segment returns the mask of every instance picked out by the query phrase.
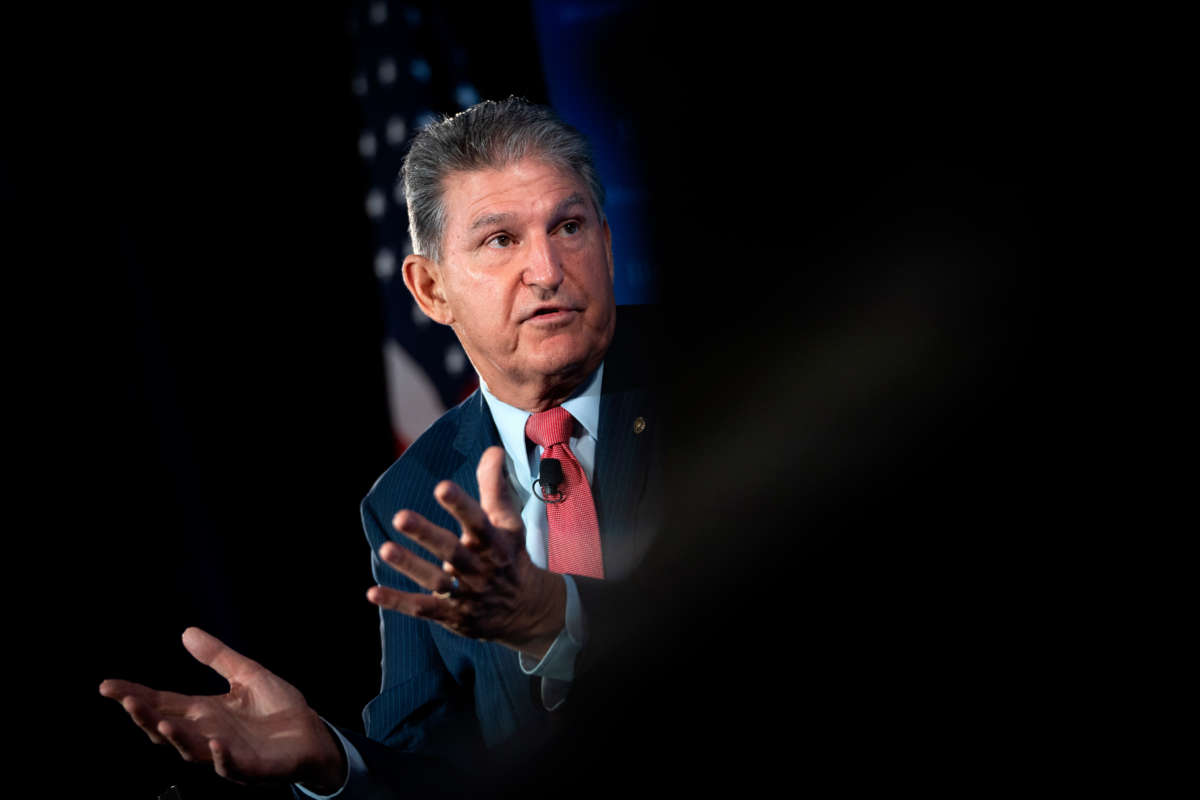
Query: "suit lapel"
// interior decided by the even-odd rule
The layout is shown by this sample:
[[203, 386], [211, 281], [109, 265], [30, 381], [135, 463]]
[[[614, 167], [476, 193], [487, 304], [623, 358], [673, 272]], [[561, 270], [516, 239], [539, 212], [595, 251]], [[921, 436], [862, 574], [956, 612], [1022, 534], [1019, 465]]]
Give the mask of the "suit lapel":
[[606, 578], [613, 579], [624, 577], [636, 564], [645, 545], [637, 523], [645, 492], [652, 438], [649, 431], [657, 422], [656, 415], [645, 392], [626, 389], [603, 393], [593, 490], [601, 532]]
[[463, 411], [463, 417], [453, 446], [463, 457], [463, 461], [449, 478], [465, 490], [473, 497], [479, 498], [479, 490], [476, 473], [480, 459], [485, 449], [491, 446], [501, 444], [489, 409], [481, 391], [477, 390], [471, 397]]
[[617, 332], [605, 362], [597, 446], [595, 479], [592, 486], [601, 532], [606, 577], [611, 580], [625, 577], [640, 560], [652, 534], [652, 526], [645, 524], [647, 483], [659, 426], [655, 395], [648, 387], [649, 377], [646, 372], [644, 334], [627, 314], [618, 318]]

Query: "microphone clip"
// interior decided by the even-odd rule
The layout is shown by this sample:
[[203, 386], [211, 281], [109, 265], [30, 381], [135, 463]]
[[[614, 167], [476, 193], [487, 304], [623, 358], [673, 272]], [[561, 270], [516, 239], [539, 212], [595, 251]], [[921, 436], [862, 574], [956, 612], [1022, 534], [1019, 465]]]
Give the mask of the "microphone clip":
[[553, 458], [542, 458], [539, 467], [539, 477], [534, 480], [532, 487], [534, 494], [544, 502], [551, 504], [561, 503], [566, 499], [566, 495], [561, 486], [564, 482], [564, 477], [560, 461]]

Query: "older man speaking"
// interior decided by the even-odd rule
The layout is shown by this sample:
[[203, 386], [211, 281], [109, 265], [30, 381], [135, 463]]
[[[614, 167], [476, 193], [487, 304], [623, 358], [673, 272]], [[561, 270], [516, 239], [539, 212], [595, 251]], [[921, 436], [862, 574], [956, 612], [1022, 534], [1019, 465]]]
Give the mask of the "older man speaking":
[[493, 759], [529, 754], [544, 741], [589, 652], [602, 647], [608, 581], [628, 576], [644, 554], [654, 530], [653, 464], [658, 423], [637, 312], [614, 307], [611, 234], [603, 213], [604, 192], [583, 137], [542, 107], [513, 99], [480, 104], [421, 131], [404, 163], [403, 177], [415, 253], [403, 262], [404, 281], [424, 314], [453, 329], [481, 379], [481, 389], [433, 424], [377, 482], [361, 505], [376, 581], [367, 598], [380, 607], [384, 674], [380, 694], [363, 710], [367, 736], [327, 726], [295, 687], [195, 627], [183, 633], [186, 649], [230, 681], [230, 693], [211, 697], [184, 696], [112, 679], [101, 684], [101, 693], [118, 701], [154, 742], [170, 742], [186, 760], [211, 761], [217, 772], [235, 781], [292, 781], [305, 796], [378, 797], [457, 788], [446, 776], [478, 771]]

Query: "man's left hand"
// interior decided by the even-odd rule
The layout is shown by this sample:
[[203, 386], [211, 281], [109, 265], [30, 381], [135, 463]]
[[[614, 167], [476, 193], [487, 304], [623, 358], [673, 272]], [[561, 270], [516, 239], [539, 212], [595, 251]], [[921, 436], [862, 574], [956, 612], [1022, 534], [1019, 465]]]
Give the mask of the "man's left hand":
[[386, 542], [379, 550], [380, 559], [433, 594], [403, 592], [383, 586], [371, 587], [367, 599], [385, 609], [431, 620], [460, 635], [483, 640], [493, 640], [540, 660], [563, 628], [565, 620], [566, 590], [562, 577], [533, 565], [525, 548], [525, 533], [522, 520], [512, 501], [504, 467], [505, 454], [501, 447], [491, 447], [483, 453], [477, 471], [481, 500], [477, 502], [451, 480], [437, 484], [433, 496], [459, 523], [463, 532], [459, 537], [410, 510], [402, 510], [393, 517], [393, 527], [444, 561], [441, 568], [394, 542]]

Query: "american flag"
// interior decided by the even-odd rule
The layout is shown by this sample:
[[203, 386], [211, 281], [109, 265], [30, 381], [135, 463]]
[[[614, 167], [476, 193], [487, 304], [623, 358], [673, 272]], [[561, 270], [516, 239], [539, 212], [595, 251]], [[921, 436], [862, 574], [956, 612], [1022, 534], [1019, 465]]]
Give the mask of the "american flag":
[[447, 409], [473, 392], [478, 379], [450, 328], [429, 321], [411, 298], [399, 273], [401, 264], [413, 248], [407, 234], [407, 213], [402, 188], [397, 178], [410, 137], [424, 125], [476, 103], [481, 98], [466, 74], [434, 77], [430, 49], [446, 47], [444, 27], [438, 36], [431, 32], [428, 14], [418, 6], [372, 0], [353, 4], [348, 25], [354, 42], [355, 65], [350, 88], [359, 102], [364, 123], [358, 139], [358, 150], [369, 179], [363, 207], [371, 223], [375, 275], [379, 282], [385, 307], [385, 337], [382, 350], [387, 384], [389, 410], [398, 452], [402, 450]]

